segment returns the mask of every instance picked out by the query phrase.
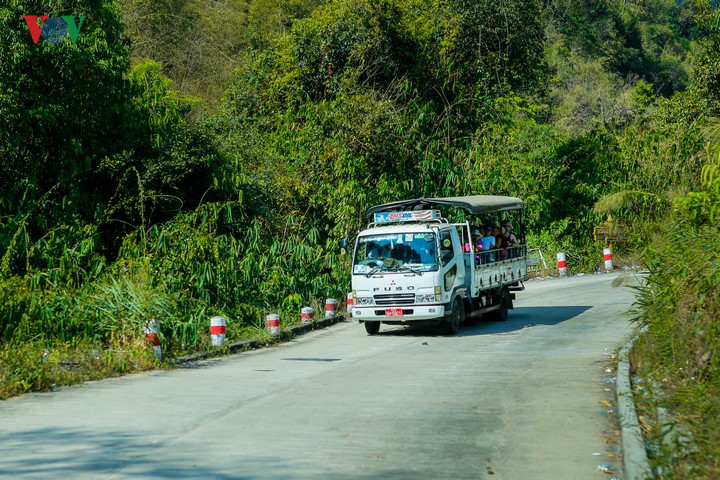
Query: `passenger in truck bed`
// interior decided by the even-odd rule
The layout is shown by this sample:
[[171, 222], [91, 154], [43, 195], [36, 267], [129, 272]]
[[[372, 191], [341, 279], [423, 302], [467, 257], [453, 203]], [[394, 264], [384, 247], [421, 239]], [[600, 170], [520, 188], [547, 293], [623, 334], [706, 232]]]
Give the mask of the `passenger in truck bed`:
[[476, 227], [472, 227], [471, 230], [472, 234], [470, 243], [468, 244], [469, 250], [467, 251], [475, 252], [475, 256], [476, 264], [482, 263], [482, 258], [480, 253], [483, 248], [481, 239], [482, 237], [481, 231]]
[[482, 254], [483, 259], [483, 263], [489, 263], [495, 261], [495, 254], [491, 250], [495, 248], [496, 243], [495, 238], [492, 233], [493, 227], [490, 223], [484, 227], [484, 235], [481, 239], [484, 254]]
[[484, 235], [481, 239], [482, 249], [486, 251], [490, 250], [495, 247], [496, 241], [494, 235], [492, 234], [493, 230], [493, 225], [489, 224], [484, 227]]
[[480, 231], [478, 228], [471, 225], [470, 228], [471, 233], [471, 237], [465, 244], [463, 250], [466, 253], [479, 251], [482, 248], [480, 240], [481, 236]]
[[502, 235], [507, 239], [508, 247], [508, 258], [514, 258], [521, 255], [517, 247], [521, 246], [516, 236], [512, 231], [513, 227], [512, 223], [507, 220], [502, 223]]
[[509, 245], [509, 242], [506, 236], [502, 233], [500, 229], [497, 225], [493, 225], [492, 233], [495, 238], [495, 247], [498, 251], [496, 254], [499, 260], [504, 260], [507, 256], [507, 249]]
[[482, 234], [481, 229], [477, 227], [473, 229], [473, 242], [474, 248], [477, 252], [483, 249], [482, 238]]
[[502, 223], [503, 229], [503, 233], [507, 239], [510, 247], [514, 247], [521, 246], [516, 236], [512, 231], [513, 227], [512, 223], [510, 221], [506, 221]]

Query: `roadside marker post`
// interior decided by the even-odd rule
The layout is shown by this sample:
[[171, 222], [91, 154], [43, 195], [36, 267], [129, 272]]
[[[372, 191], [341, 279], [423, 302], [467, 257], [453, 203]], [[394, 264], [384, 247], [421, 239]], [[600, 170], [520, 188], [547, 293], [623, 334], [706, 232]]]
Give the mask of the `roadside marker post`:
[[311, 323], [313, 321], [314, 317], [314, 309], [311, 307], [303, 307], [301, 310], [301, 320], [303, 324]]
[[353, 295], [351, 291], [350, 293], [347, 294], [346, 306], [348, 317], [352, 317], [352, 315], [351, 311], [353, 307], [354, 303]]
[[337, 300], [330, 298], [329, 298], [325, 300], [325, 318], [333, 318], [336, 316], [337, 312]]
[[610, 272], [614, 268], [612, 256], [612, 249], [610, 248], [604, 248], [603, 251], [603, 255], [605, 267], [606, 271]]
[[152, 345], [155, 352], [156, 357], [160, 360], [162, 360], [162, 350], [160, 338], [158, 332], [158, 325], [155, 319], [151, 319], [144, 327], [144, 331], [146, 336], [146, 341], [151, 345]]
[[272, 335], [279, 335], [280, 331], [280, 320], [278, 314], [268, 314], [266, 317], [266, 327]]
[[221, 316], [215, 316], [210, 319], [210, 324], [211, 342], [212, 346], [219, 347], [223, 345], [226, 339], [226, 319]]
[[565, 253], [560, 252], [562, 253], [557, 253], [557, 265], [559, 273], [562, 277], [567, 275], [567, 267]]

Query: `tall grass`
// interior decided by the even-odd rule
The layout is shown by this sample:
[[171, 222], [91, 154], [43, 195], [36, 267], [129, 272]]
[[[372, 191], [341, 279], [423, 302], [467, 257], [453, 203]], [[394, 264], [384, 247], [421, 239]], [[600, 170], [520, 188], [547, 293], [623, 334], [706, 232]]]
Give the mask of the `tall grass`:
[[[655, 445], [653, 461], [663, 479], [720, 479], [720, 354], [720, 229], [713, 215], [720, 206], [720, 178], [707, 172], [714, 168], [706, 168], [703, 179], [704, 189], [677, 200], [673, 225], [654, 238], [644, 257], [650, 272], [646, 285], [638, 293], [635, 311], [637, 321], [649, 327], [647, 332], [636, 345], [632, 359], [638, 374], [652, 380], [641, 403], [645, 410], [650, 443]], [[671, 414], [672, 429], [663, 428], [656, 414], [657, 406], [666, 408]], [[684, 446], [674, 440], [674, 449], [663, 441], [680, 431], [691, 443]]]
[[[166, 358], [210, 348], [209, 322], [212, 316], [220, 314], [228, 318], [227, 339], [233, 341], [264, 335], [264, 315], [272, 311], [280, 314], [284, 325], [299, 323], [301, 306], [312, 305], [319, 313], [326, 297], [344, 298], [348, 282], [346, 260], [335, 253], [335, 245], [320, 242], [319, 228], [301, 218], [289, 217], [270, 224], [244, 216], [243, 208], [236, 203], [217, 203], [204, 205], [165, 224], [139, 228], [125, 239], [117, 259], [108, 266], [96, 262], [86, 241], [64, 246], [50, 236], [47, 241], [58, 243], [53, 249], [39, 241], [38, 249], [27, 249], [30, 266], [24, 275], [0, 275], [0, 342], [1, 397], [89, 378], [148, 368], [156, 363], [149, 357], [143, 327], [152, 320], [158, 324], [161, 342]], [[32, 267], [36, 255], [47, 255], [46, 268]], [[87, 351], [98, 352], [93, 360]], [[55, 260], [54, 250], [63, 253]]]

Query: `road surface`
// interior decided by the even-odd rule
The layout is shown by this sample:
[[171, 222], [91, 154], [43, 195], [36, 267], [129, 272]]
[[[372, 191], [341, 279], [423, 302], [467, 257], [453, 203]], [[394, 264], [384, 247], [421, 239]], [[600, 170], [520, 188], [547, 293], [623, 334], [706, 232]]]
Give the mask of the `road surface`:
[[615, 275], [594, 275], [529, 283], [526, 291], [520, 293], [506, 323], [474, 322], [463, 326], [458, 337], [434, 336], [433, 330], [383, 326], [378, 336], [367, 336], [362, 325], [347, 322], [279, 346], [204, 362], [171, 371], [154, 371], [0, 401], [0, 478], [25, 479], [453, 479], [541, 480], [608, 479], [597, 468], [600, 462], [620, 467], [620, 460], [608, 458], [608, 434], [612, 439], [613, 419], [599, 402], [612, 399], [604, 370], [611, 362], [608, 353], [623, 343], [633, 328], [624, 314], [634, 298], [627, 289], [610, 287]]

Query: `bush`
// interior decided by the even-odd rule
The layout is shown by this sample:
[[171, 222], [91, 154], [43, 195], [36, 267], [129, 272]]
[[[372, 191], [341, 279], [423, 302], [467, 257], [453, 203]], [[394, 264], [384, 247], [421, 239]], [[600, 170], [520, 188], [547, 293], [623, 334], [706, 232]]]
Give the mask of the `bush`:
[[660, 386], [667, 396], [651, 399], [675, 413], [676, 429], [690, 433], [692, 448], [668, 450], [653, 460], [669, 470], [664, 478], [681, 479], [688, 478], [715, 479], [720, 475], [720, 428], [717, 422], [708, 420], [720, 417], [720, 230], [712, 214], [720, 208], [720, 199], [717, 195], [718, 178], [713, 174], [716, 168], [708, 167], [703, 178], [704, 190], [676, 199], [677, 208], [671, 228], [666, 228], [650, 244], [644, 258], [650, 271], [646, 286], [639, 291], [635, 309], [637, 322], [648, 326], [648, 331], [638, 344], [633, 354], [633, 361], [643, 376], [649, 376]]

